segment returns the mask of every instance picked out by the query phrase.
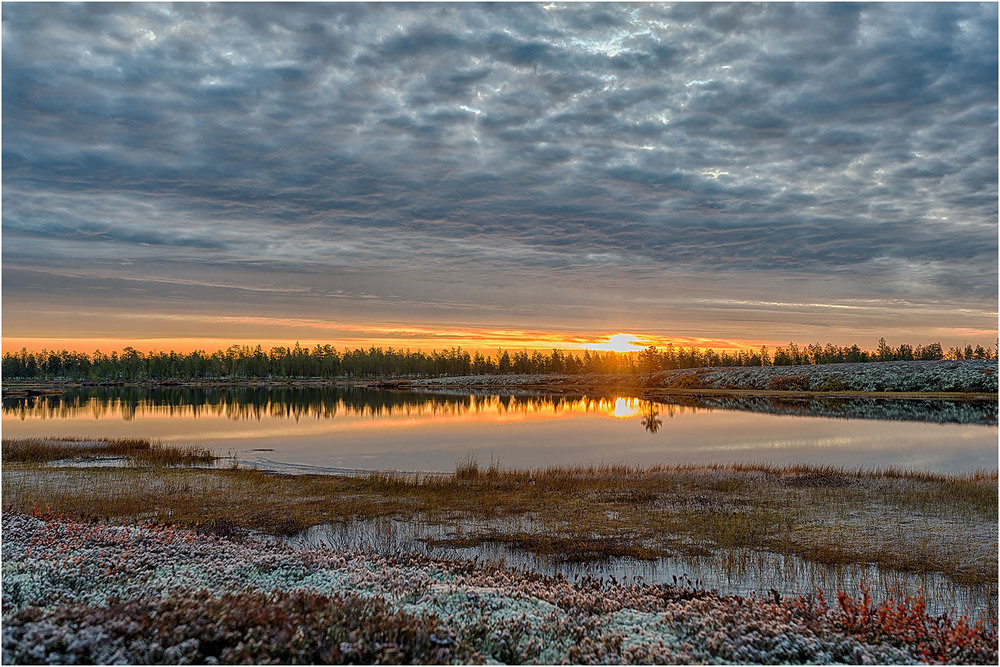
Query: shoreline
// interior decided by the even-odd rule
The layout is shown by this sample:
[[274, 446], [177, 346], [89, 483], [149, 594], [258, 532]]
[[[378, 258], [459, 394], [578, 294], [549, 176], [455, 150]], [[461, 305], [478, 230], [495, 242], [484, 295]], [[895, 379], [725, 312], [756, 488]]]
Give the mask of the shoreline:
[[57, 395], [69, 389], [114, 387], [165, 388], [317, 388], [328, 387], [410, 391], [445, 389], [512, 390], [559, 393], [615, 393], [651, 399], [663, 396], [814, 398], [870, 398], [920, 400], [997, 401], [997, 362], [990, 360], [879, 362], [799, 366], [721, 367], [678, 369], [640, 375], [611, 375], [521, 374], [424, 377], [336, 378], [211, 378], [188, 380], [6, 380], [2, 389], [5, 398]]
[[416, 379], [325, 380], [321, 379], [238, 380], [205, 380], [186, 382], [103, 383], [93, 382], [6, 383], [3, 388], [4, 411], [45, 406], [66, 402], [76, 405], [81, 400], [111, 400], [116, 396], [129, 396], [131, 401], [170, 402], [175, 394], [184, 394], [184, 400], [200, 405], [222, 400], [249, 401], [256, 404], [294, 402], [306, 399], [317, 403], [339, 396], [339, 400], [368, 400], [405, 403], [415, 401], [504, 399], [557, 401], [586, 400], [643, 402], [648, 412], [678, 406], [699, 409], [714, 409], [796, 416], [997, 425], [998, 395], [986, 392], [926, 391], [796, 390], [792, 389], [641, 386], [636, 380], [629, 385], [607, 376], [464, 376]]
[[387, 391], [426, 392], [466, 389], [501, 394], [507, 391], [518, 391], [542, 394], [565, 395], [583, 394], [610, 397], [625, 397], [649, 400], [676, 398], [767, 398], [791, 400], [836, 399], [865, 399], [973, 402], [998, 402], [1000, 394], [987, 392], [905, 391], [820, 391], [745, 389], [690, 389], [648, 388], [625, 385], [587, 383], [554, 385], [528, 382], [501, 385], [472, 382], [408, 386], [409, 381], [361, 380], [354, 381], [297, 379], [293, 380], [247, 381], [213, 380], [185, 382], [68, 382], [54, 381], [46, 383], [33, 382], [21, 384], [15, 381], [6, 383], [2, 390], [2, 398], [30, 398], [62, 396], [68, 389], [117, 388], [166, 389], [185, 388], [191, 389], [238, 388], [268, 389], [279, 388], [352, 388]]
[[749, 575], [787, 592], [811, 585], [808, 580], [849, 582], [860, 576], [905, 586], [909, 594], [925, 589], [931, 608], [951, 595], [974, 595], [994, 619], [997, 611], [987, 596], [996, 592], [996, 472], [941, 473], [893, 468], [854, 469], [801, 464], [780, 466], [761, 464], [641, 466], [615, 465], [535, 469], [502, 469], [494, 462], [483, 468], [472, 458], [447, 475], [378, 471], [354, 475], [309, 474], [292, 476], [249, 468], [206, 468], [166, 462], [187, 460], [178, 452], [140, 442], [110, 441], [103, 447], [123, 451], [117, 466], [77, 467], [66, 457], [86, 458], [101, 454], [100, 442], [69, 440], [59, 452], [59, 441], [4, 441], [4, 512], [31, 513], [44, 506], [57, 516], [87, 520], [164, 522], [180, 527], [204, 526], [230, 535], [251, 531], [282, 538], [305, 537], [326, 525], [346, 544], [371, 540], [398, 548], [444, 548], [447, 553], [479, 558], [506, 552], [516, 561], [538, 558], [603, 567], [632, 562], [681, 573], [691, 564], [693, 578], [723, 576], [718, 585], [725, 589], [772, 558], [786, 565]]
[[87, 388], [140, 388], [147, 389], [166, 388], [353, 388], [420, 392], [447, 389], [491, 390], [495, 393], [501, 393], [505, 390], [526, 390], [541, 393], [565, 394], [584, 393], [624, 395], [637, 398], [652, 399], [663, 397], [745, 397], [799, 399], [833, 399], [868, 398], [914, 400], [981, 401], [997, 401], [1000, 394], [987, 392], [907, 391], [827, 391], [752, 389], [723, 389], [701, 388], [686, 389], [638, 387], [624, 384], [580, 383], [555, 384], [528, 382], [499, 385], [472, 381], [465, 383], [452, 381], [446, 385], [431, 384], [412, 385], [410, 380], [329, 380], [291, 379], [287, 380], [225, 380], [141, 382], [79, 382], [73, 381], [27, 382], [9, 381], [3, 388], [3, 398], [59, 396], [68, 389]]
[[1000, 395], [986, 392], [899, 392], [763, 390], [749, 389], [642, 389], [617, 385], [584, 384], [560, 387], [529, 383], [503, 386], [476, 384], [452, 384], [447, 386], [395, 387], [380, 386], [378, 382], [367, 382], [305, 381], [246, 382], [218, 381], [176, 384], [144, 383], [99, 383], [89, 384], [65, 383], [17, 385], [3, 387], [3, 398], [30, 398], [60, 396], [68, 389], [89, 388], [140, 388], [144, 389], [175, 388], [356, 388], [389, 391], [434, 392], [438, 390], [469, 389], [501, 394], [508, 390], [524, 391], [541, 394], [593, 394], [611, 397], [615, 396], [654, 400], [660, 398], [689, 397], [738, 398], [743, 397], [810, 400], [817, 399], [848, 399], [857, 398], [895, 400], [957, 401], [978, 402], [997, 401]]

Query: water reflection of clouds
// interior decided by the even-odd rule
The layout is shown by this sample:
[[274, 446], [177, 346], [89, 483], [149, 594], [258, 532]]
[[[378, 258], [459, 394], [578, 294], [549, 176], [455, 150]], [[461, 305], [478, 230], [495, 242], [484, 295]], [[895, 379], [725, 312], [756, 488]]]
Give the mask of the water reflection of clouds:
[[860, 442], [858, 438], [851, 436], [837, 436], [814, 439], [798, 439], [776, 440], [765, 442], [734, 442], [729, 444], [719, 445], [712, 448], [717, 451], [732, 451], [769, 449], [822, 448], [836, 447], [840, 448], [857, 446]]

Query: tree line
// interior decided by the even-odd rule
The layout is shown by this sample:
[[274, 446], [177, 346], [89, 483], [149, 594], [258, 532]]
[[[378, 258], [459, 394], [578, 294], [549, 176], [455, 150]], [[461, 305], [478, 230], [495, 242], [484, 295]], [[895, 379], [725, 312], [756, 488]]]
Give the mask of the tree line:
[[773, 349], [716, 352], [711, 349], [686, 348], [669, 344], [661, 349], [650, 347], [638, 353], [586, 351], [579, 353], [555, 349], [548, 353], [497, 349], [495, 356], [454, 348], [439, 352], [406, 351], [376, 347], [339, 351], [330, 345], [274, 347], [265, 352], [262, 347], [234, 346], [211, 353], [142, 352], [128, 346], [120, 353], [52, 351], [3, 353], [2, 360], [3, 379], [118, 381], [158, 381], [207, 379], [342, 378], [429, 377], [463, 375], [548, 374], [638, 374], [682, 368], [855, 363], [909, 360], [970, 359], [997, 359], [997, 351], [978, 346], [954, 347], [945, 352], [939, 343], [912, 346], [904, 343], [893, 349], [882, 338], [876, 350], [815, 343], [801, 348], [794, 343]]

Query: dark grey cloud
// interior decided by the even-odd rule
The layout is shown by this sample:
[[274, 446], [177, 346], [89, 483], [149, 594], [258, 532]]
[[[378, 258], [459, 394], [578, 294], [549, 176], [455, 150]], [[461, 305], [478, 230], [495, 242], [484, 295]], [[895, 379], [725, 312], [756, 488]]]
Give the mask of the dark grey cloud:
[[[527, 303], [540, 310], [587, 299], [646, 322], [648, 290], [668, 282], [705, 303], [739, 294], [738, 302], [771, 303], [775, 286], [798, 291], [788, 302], [884, 303], [886, 308], [939, 309], [954, 328], [964, 326], [962, 311], [993, 318], [997, 294], [997, 5], [988, 3], [896, 4], [399, 4], [14, 4], [3, 5], [3, 248], [5, 305], [29, 300], [53, 282], [22, 281], [23, 270], [148, 284], [143, 304], [154, 309], [164, 284], [206, 276], [204, 292], [186, 288], [185, 298], [213, 303], [228, 286], [235, 292], [226, 308], [310, 307], [337, 291], [382, 299], [381, 317], [416, 316], [404, 304], [432, 300], [442, 308], [481, 307], [483, 322]], [[92, 282], [58, 280], [67, 299], [86, 303]], [[282, 289], [248, 296], [244, 289], [273, 279]]]

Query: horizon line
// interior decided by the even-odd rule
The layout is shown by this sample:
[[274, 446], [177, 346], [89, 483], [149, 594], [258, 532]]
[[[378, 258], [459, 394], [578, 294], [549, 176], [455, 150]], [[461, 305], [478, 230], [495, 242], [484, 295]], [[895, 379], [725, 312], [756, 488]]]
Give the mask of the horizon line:
[[[482, 345], [482, 341], [459, 341], [443, 346], [439, 345], [426, 349], [421, 345], [399, 345], [405, 341], [374, 339], [338, 342], [333, 340], [268, 338], [254, 339], [224, 339], [212, 337], [166, 338], [94, 338], [6, 337], [2, 339], [2, 355], [24, 351], [34, 354], [45, 352], [50, 353], [103, 354], [120, 353], [129, 348], [147, 355], [162, 353], [190, 354], [196, 352], [209, 354], [225, 351], [233, 347], [255, 349], [259, 347], [266, 353], [278, 348], [312, 350], [316, 348], [329, 346], [339, 353], [373, 348], [398, 352], [431, 354], [455, 349], [489, 356], [499, 351], [557, 351], [576, 354], [591, 352], [639, 353], [651, 346], [660, 349], [671, 345], [676, 348], [711, 350], [718, 352], [753, 352], [765, 347], [770, 350], [795, 346], [802, 350], [811, 345], [832, 345], [849, 348], [854, 345], [867, 352], [877, 349], [878, 345], [864, 346], [855, 341], [849, 343], [785, 341], [699, 339], [684, 337], [655, 337], [618, 333], [599, 336], [597, 341], [584, 343], [571, 341], [525, 341], [503, 345]], [[628, 336], [627, 349], [611, 349], [607, 341]], [[902, 341], [891, 348], [904, 344], [914, 347], [941, 342], [931, 341]], [[997, 345], [970, 341], [970, 345], [979, 345], [989, 350]]]

